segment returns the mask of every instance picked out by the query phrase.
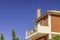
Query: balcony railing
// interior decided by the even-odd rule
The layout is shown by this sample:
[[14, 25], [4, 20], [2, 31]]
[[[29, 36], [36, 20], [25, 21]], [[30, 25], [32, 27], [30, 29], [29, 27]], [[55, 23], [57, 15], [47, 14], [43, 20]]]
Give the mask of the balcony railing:
[[36, 32], [37, 31], [37, 27], [36, 26], [32, 29], [27, 31], [27, 36], [28, 36]]
[[36, 26], [32, 29], [27, 31], [26, 32], [26, 36], [28, 36], [35, 33], [35, 32], [44, 33], [49, 33], [50, 32], [50, 28], [47, 26], [38, 26], [40, 25]]

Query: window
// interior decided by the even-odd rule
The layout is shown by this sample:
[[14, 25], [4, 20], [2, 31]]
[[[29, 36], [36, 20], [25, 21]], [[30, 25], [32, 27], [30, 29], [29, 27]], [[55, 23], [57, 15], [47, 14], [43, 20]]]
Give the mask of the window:
[[42, 26], [44, 25], [44, 21], [42, 19], [40, 22], [41, 27]]

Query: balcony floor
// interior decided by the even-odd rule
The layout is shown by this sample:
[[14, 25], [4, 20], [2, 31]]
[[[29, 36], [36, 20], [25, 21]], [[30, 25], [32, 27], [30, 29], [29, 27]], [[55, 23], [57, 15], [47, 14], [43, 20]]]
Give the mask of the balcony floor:
[[34, 33], [29, 36], [27, 36], [27, 39], [30, 38], [34, 40], [40, 37], [42, 37], [48, 34], [43, 33], [40, 33], [36, 32]]

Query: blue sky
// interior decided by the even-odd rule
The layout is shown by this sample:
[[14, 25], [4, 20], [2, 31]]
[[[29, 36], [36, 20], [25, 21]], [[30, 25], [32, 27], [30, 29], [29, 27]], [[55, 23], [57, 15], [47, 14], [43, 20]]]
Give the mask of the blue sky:
[[11, 34], [11, 30], [14, 29], [15, 29], [16, 33], [16, 36], [21, 39], [25, 40], [25, 31], [32, 28], [34, 25], [33, 20], [37, 19], [36, 18], [36, 10], [37, 8], [41, 8], [41, 14], [42, 14], [47, 10], [52, 10], [50, 9], [56, 10], [60, 10], [60, 0], [0, 0], [0, 33], [3, 33], [5, 40], [11, 40], [12, 39], [11, 36], [12, 38]]

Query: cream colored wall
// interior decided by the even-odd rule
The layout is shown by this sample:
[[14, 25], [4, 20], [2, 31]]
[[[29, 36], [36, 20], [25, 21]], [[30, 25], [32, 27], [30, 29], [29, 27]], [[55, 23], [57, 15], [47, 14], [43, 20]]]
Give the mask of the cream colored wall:
[[49, 33], [50, 32], [50, 28], [47, 26], [42, 26], [38, 25], [38, 32], [41, 33]]

